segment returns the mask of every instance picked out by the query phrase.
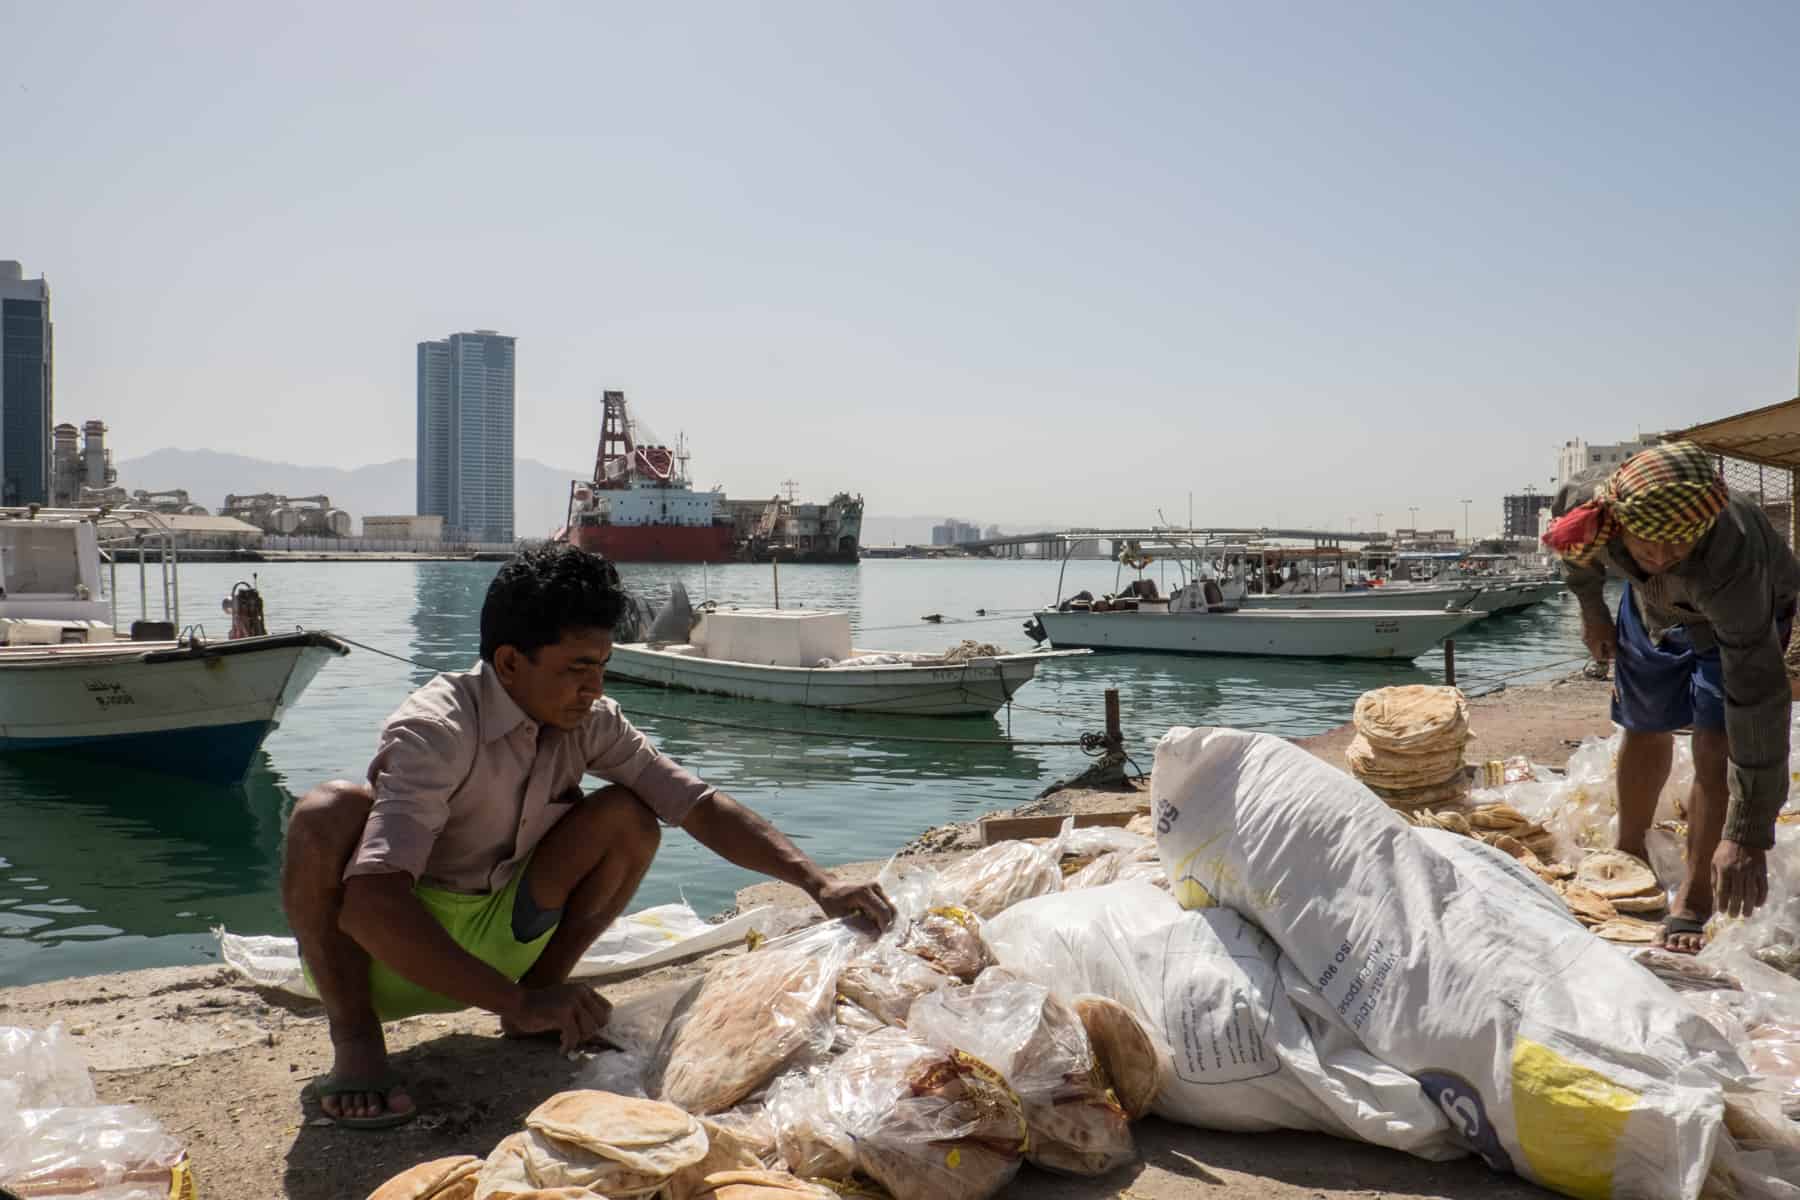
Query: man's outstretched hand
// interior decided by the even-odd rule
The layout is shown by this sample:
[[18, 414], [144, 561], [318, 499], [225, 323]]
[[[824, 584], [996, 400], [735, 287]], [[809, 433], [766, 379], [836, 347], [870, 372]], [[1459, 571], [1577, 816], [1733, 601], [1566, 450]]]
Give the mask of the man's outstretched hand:
[[1733, 917], [1748, 917], [1767, 901], [1769, 891], [1765, 851], [1725, 839], [1720, 844], [1714, 856], [1712, 866], [1715, 902], [1718, 911]]
[[612, 1004], [590, 986], [577, 983], [565, 983], [547, 987], [524, 989], [515, 1011], [503, 1015], [503, 1025], [519, 1034], [557, 1033], [560, 1037], [562, 1051], [566, 1053], [602, 1039], [602, 1033], [610, 1017]]
[[885, 931], [895, 919], [896, 911], [891, 901], [877, 883], [856, 884], [828, 882], [817, 893], [816, 902], [829, 918], [860, 916], [870, 921], [880, 930]]

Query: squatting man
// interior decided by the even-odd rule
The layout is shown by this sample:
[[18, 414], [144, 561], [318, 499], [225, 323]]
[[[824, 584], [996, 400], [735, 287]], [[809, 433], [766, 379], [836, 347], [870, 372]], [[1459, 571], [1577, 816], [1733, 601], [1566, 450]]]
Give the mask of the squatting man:
[[[706, 848], [734, 864], [800, 887], [830, 916], [859, 916], [886, 928], [894, 908], [878, 885], [837, 883], [769, 822], [658, 752], [603, 693], [605, 669], [625, 599], [602, 560], [560, 543], [523, 553], [503, 565], [488, 590], [480, 617], [480, 662], [470, 671], [441, 674], [412, 694], [386, 722], [364, 782], [333, 782], [313, 790], [296, 805], [288, 828], [282, 880], [283, 903], [310, 976], [325, 1006], [335, 1053], [332, 1071], [313, 1085], [325, 1115], [353, 1128], [385, 1128], [413, 1119], [417, 1107], [389, 1066], [381, 1023], [407, 1016], [477, 1007], [499, 1015], [506, 1036], [555, 1038], [567, 1050], [599, 1038], [611, 1008], [597, 992], [568, 978], [583, 953], [625, 910], [658, 851], [661, 823], [679, 826]], [[584, 773], [610, 782], [584, 795]]]

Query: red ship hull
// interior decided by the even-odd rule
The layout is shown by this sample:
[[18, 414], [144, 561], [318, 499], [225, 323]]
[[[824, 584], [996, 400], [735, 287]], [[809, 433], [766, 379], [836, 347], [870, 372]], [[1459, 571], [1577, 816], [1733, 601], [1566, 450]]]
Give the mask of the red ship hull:
[[710, 563], [731, 561], [733, 556], [733, 528], [729, 525], [691, 526], [665, 525], [579, 525], [568, 532], [569, 540], [580, 549], [603, 556], [615, 562], [634, 563]]

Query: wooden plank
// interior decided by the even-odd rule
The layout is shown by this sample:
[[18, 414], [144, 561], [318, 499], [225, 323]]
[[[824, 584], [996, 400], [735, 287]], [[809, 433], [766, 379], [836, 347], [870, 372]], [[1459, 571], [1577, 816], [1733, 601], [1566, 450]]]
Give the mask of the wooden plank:
[[[1004, 841], [1056, 837], [1067, 816], [1042, 816], [1038, 817], [995, 817], [981, 819], [982, 843], [985, 846]], [[1124, 810], [1081, 813], [1074, 816], [1075, 827], [1082, 828], [1099, 826], [1114, 827], [1125, 827], [1137, 814], [1136, 810]]]

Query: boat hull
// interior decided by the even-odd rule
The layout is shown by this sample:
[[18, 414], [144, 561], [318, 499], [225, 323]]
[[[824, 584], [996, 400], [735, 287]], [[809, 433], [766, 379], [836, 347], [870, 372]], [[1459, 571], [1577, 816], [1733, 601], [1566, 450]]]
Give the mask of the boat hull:
[[1422, 589], [1378, 588], [1337, 592], [1248, 596], [1240, 602], [1247, 611], [1273, 610], [1307, 610], [1324, 609], [1390, 611], [1452, 610], [1470, 608], [1478, 589], [1470, 587]]
[[730, 562], [733, 557], [733, 531], [729, 524], [699, 525], [578, 525], [568, 531], [569, 540], [579, 548], [617, 562], [635, 563], [697, 563]]
[[1036, 615], [1052, 645], [1061, 648], [1212, 655], [1411, 660], [1480, 617], [1472, 611], [1375, 611], [1314, 610], [1214, 613], [1171, 613], [1155, 610], [1105, 612], [1041, 611]]
[[702, 658], [661, 650], [641, 643], [615, 645], [607, 669], [610, 676], [643, 684], [737, 698], [844, 711], [922, 716], [993, 715], [1032, 677], [1044, 654], [1016, 655], [977, 659], [951, 666], [885, 666], [862, 668], [791, 668]]
[[84, 758], [144, 767], [213, 783], [242, 780], [261, 744], [327, 661], [349, 650], [329, 634], [302, 632], [192, 646], [176, 643], [103, 643], [90, 646], [8, 650], [0, 654], [0, 753], [73, 750]]

